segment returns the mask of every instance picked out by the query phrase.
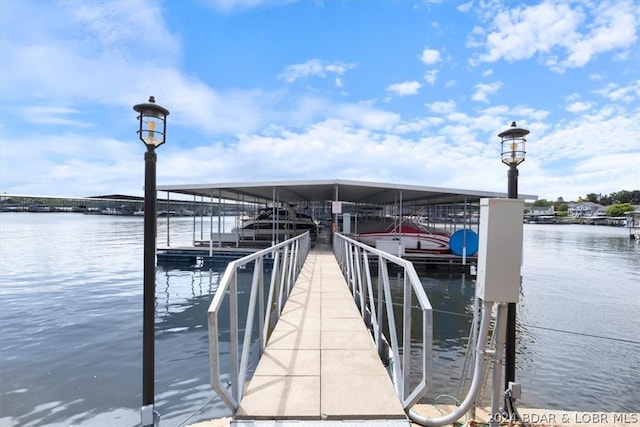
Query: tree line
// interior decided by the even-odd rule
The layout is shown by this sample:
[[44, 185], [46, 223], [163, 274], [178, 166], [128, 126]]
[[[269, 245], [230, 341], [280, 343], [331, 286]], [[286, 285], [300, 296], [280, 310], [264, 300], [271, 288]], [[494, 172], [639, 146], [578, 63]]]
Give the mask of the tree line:
[[640, 190], [627, 191], [626, 189], [606, 195], [591, 193], [587, 194], [584, 198], [581, 195], [576, 202], [566, 202], [563, 197], [559, 197], [555, 202], [544, 199], [540, 199], [534, 202], [533, 206], [545, 207], [554, 206], [555, 211], [561, 214], [568, 212], [569, 203], [579, 203], [590, 202], [599, 204], [607, 207], [606, 216], [622, 216], [625, 212], [634, 211], [633, 205], [640, 205]]

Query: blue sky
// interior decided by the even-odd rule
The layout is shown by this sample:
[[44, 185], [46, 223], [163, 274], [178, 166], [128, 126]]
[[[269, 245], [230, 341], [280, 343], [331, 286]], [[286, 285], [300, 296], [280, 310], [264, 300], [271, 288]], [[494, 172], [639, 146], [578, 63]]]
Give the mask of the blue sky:
[[513, 121], [529, 130], [526, 161], [520, 167], [519, 192], [551, 200], [574, 200], [587, 194], [640, 189], [640, 1], [512, 2], [486, 1], [277, 1], [273, 0], [107, 1], [0, 1], [0, 192], [23, 194], [77, 196], [108, 194], [143, 195], [144, 147], [136, 135], [136, 114], [131, 107], [155, 95], [157, 103], [170, 110], [167, 143], [158, 149], [158, 185], [170, 184], [329, 179], [345, 179], [506, 192], [508, 168], [500, 162], [500, 141], [497, 135]]

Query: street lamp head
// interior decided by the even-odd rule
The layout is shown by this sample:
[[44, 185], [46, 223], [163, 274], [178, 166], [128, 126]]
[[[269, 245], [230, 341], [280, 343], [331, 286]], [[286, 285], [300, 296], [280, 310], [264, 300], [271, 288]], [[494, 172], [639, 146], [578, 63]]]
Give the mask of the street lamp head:
[[166, 142], [166, 119], [169, 114], [168, 110], [156, 104], [154, 96], [150, 96], [148, 103], [137, 104], [132, 108], [139, 113], [138, 119], [139, 121], [139, 129], [137, 132], [141, 141], [146, 145], [149, 150], [153, 150]]
[[497, 135], [502, 139], [501, 143], [502, 149], [501, 158], [502, 156], [502, 162], [510, 166], [516, 166], [524, 161], [526, 152], [525, 149], [525, 143], [526, 141], [525, 136], [529, 134], [529, 130], [518, 128], [515, 121], [513, 121], [510, 127]]

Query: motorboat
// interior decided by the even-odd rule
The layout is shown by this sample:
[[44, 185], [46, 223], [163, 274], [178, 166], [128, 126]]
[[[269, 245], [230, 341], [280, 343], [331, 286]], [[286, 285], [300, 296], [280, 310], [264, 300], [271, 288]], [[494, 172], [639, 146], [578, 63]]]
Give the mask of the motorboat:
[[426, 226], [410, 219], [405, 219], [399, 224], [392, 224], [383, 231], [379, 232], [374, 231], [361, 233], [355, 235], [355, 239], [361, 242], [369, 245], [375, 247], [381, 242], [397, 242], [404, 246], [405, 253], [424, 253], [441, 254], [450, 253], [450, 239], [451, 235], [446, 231]]
[[252, 238], [259, 239], [270, 239], [276, 235], [279, 239], [284, 238], [289, 238], [310, 231], [312, 239], [316, 239], [318, 225], [310, 216], [296, 211], [292, 207], [287, 208], [268, 208], [262, 209], [253, 217], [243, 218], [241, 225], [233, 229], [232, 232]]

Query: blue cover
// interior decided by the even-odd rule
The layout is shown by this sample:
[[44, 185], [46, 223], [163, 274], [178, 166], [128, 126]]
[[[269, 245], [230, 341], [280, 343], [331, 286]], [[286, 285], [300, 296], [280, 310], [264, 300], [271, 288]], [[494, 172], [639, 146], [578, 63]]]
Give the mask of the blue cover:
[[475, 255], [478, 250], [478, 234], [472, 230], [466, 229], [462, 229], [453, 233], [450, 238], [450, 249], [452, 253], [459, 256], [463, 256], [463, 245], [467, 244], [466, 245], [466, 255], [471, 256]]

